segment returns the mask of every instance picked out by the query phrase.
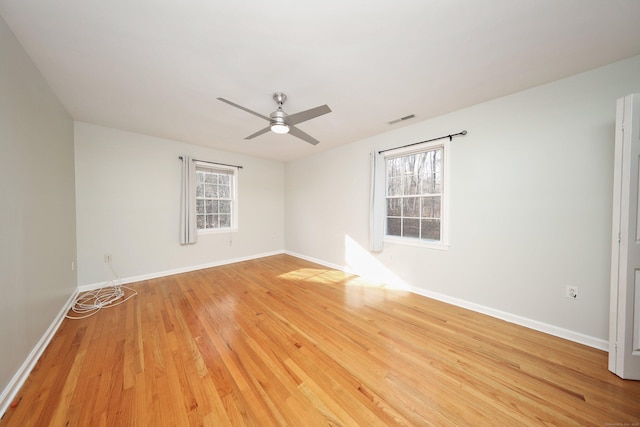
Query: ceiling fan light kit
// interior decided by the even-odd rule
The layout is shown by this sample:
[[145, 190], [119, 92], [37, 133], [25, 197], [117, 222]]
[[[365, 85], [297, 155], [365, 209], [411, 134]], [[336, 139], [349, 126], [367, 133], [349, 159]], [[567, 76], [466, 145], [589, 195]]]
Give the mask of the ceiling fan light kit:
[[273, 122], [270, 127], [271, 131], [278, 134], [285, 134], [289, 132], [289, 126], [283, 123], [281, 123]]
[[282, 106], [288, 97], [283, 93], [274, 93], [273, 98], [278, 106], [276, 110], [269, 115], [269, 117], [261, 114], [222, 98], [216, 98], [219, 100], [270, 122], [269, 126], [245, 138], [246, 139], [251, 139], [267, 132], [270, 130], [275, 133], [280, 134], [284, 134], [288, 133], [309, 143], [315, 145], [319, 143], [319, 141], [294, 126], [298, 124], [331, 112], [331, 110], [326, 104], [321, 106], [290, 115], [284, 112]]

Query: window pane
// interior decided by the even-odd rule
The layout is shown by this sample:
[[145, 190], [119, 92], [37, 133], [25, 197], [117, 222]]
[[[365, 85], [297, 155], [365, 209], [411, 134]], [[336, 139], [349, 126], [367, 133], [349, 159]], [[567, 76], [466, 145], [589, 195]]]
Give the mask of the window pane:
[[388, 198], [387, 201], [387, 216], [401, 216], [402, 200], [401, 198]]
[[440, 173], [436, 173], [433, 178], [434, 182], [433, 191], [433, 193], [441, 193], [442, 191], [442, 184], [441, 175]]
[[441, 173], [434, 173], [430, 174], [423, 175], [421, 180], [422, 190], [422, 194], [426, 194], [441, 193]]
[[198, 229], [202, 229], [206, 227], [205, 215], [197, 215], [196, 217], [197, 227]]
[[435, 196], [437, 197], [432, 197], [433, 201], [433, 217], [436, 218], [441, 218], [441, 196]]
[[204, 200], [196, 200], [196, 212], [197, 214], [201, 214], [205, 213], [204, 206]]
[[231, 225], [231, 215], [229, 214], [223, 214], [219, 215], [219, 227], [222, 228], [229, 228]]
[[217, 197], [217, 190], [215, 185], [209, 184], [205, 184], [205, 186], [204, 197], [209, 198], [213, 198]]
[[206, 215], [206, 228], [214, 228], [215, 226], [214, 215]]
[[218, 182], [219, 184], [229, 186], [230, 182], [230, 175], [223, 174], [218, 176]]
[[440, 218], [440, 202], [441, 196], [435, 196], [433, 197], [424, 197], [420, 200], [422, 200], [422, 207], [421, 218]]
[[434, 181], [433, 174], [426, 174], [421, 177], [421, 190], [423, 194], [434, 193], [434, 189], [435, 185]]
[[435, 158], [433, 161], [434, 167], [436, 172], [440, 173], [441, 172], [441, 168], [442, 162], [441, 163], [442, 153], [442, 147], [435, 152]]
[[404, 183], [403, 191], [403, 195], [414, 195], [419, 194], [419, 187], [420, 181], [416, 175], [408, 175], [403, 178], [403, 185]]
[[387, 159], [387, 176], [388, 178], [401, 176], [402, 174], [402, 158], [395, 158], [391, 159]]
[[420, 238], [420, 219], [403, 219], [403, 231], [402, 235], [405, 237], [416, 238]]
[[217, 184], [218, 180], [217, 178], [217, 174], [209, 173], [207, 173], [205, 178], [205, 182], [208, 183], [213, 184]]
[[231, 201], [219, 201], [219, 212], [222, 213], [231, 213]]
[[415, 173], [416, 161], [416, 156], [417, 155], [414, 154], [405, 156], [399, 158], [401, 162], [402, 166], [402, 174], [404, 175], [413, 174]]
[[440, 220], [434, 219], [422, 219], [422, 234], [421, 238], [429, 240], [440, 240]]
[[419, 205], [420, 198], [416, 197], [407, 197], [403, 199], [403, 208], [402, 217], [420, 217], [420, 203]]
[[218, 197], [221, 198], [225, 198], [227, 199], [231, 197], [231, 193], [230, 188], [228, 185], [219, 185], [218, 188]]
[[392, 196], [401, 195], [402, 193], [402, 177], [392, 177], [394, 178], [389, 178], [387, 182], [387, 194], [388, 196]]
[[205, 173], [197, 171], [196, 174], [196, 183], [198, 184], [204, 182], [205, 178]]
[[203, 197], [204, 195], [204, 184], [197, 184], [196, 187], [196, 197]]
[[387, 235], [396, 236], [401, 236], [401, 219], [399, 218], [388, 218], [387, 221], [386, 233]]
[[421, 217], [425, 218], [423, 217], [429, 218], [433, 216], [433, 198], [429, 197], [424, 197], [420, 199], [422, 204], [421, 211]]
[[420, 170], [420, 174], [424, 176], [433, 172], [433, 155], [434, 151], [428, 151], [430, 152], [423, 153], [423, 162], [422, 166]]
[[435, 173], [440, 172], [441, 158], [442, 149], [436, 149], [438, 150], [433, 150], [424, 153], [425, 155], [424, 162], [426, 166], [422, 169], [425, 174]]

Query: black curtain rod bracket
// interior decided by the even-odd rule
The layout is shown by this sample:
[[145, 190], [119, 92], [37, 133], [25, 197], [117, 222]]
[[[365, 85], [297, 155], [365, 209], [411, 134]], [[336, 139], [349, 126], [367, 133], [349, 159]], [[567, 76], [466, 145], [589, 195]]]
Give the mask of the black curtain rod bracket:
[[454, 136], [463, 136], [467, 134], [466, 130], [461, 131], [461, 132], [440, 137], [427, 140], [409, 144], [397, 147], [387, 149], [378, 151], [378, 154], [382, 154], [382, 153], [394, 150], [408, 147], [416, 145], [448, 138], [451, 142]]
[[[216, 165], [231, 167], [233, 167], [239, 169], [243, 169], [243, 166], [238, 165], [234, 165], [221, 163], [208, 161], [196, 159], [192, 159], [192, 161], [194, 161], [211, 164]], [[184, 160], [182, 156], [177, 157], [181, 160]]]

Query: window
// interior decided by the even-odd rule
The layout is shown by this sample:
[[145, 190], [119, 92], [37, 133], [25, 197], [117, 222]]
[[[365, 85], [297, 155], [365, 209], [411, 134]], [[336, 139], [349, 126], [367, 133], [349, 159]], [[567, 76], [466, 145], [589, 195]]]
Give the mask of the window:
[[385, 157], [386, 185], [385, 239], [404, 243], [431, 244], [446, 245], [445, 220], [445, 195], [444, 168], [445, 144], [425, 146], [417, 152], [414, 147], [412, 151], [394, 152]]
[[237, 229], [237, 169], [209, 165], [196, 162], [196, 222], [198, 231], [231, 231]]

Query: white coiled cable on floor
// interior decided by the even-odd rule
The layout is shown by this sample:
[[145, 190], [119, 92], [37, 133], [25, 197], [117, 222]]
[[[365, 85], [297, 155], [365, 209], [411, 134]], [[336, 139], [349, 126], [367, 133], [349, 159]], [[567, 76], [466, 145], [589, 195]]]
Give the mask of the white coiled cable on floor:
[[82, 319], [93, 315], [103, 308], [109, 308], [121, 304], [137, 295], [136, 290], [121, 285], [121, 280], [109, 261], [108, 264], [116, 279], [109, 282], [104, 286], [96, 290], [84, 292], [78, 296], [70, 310], [78, 316], [67, 314], [66, 317], [70, 319]]

